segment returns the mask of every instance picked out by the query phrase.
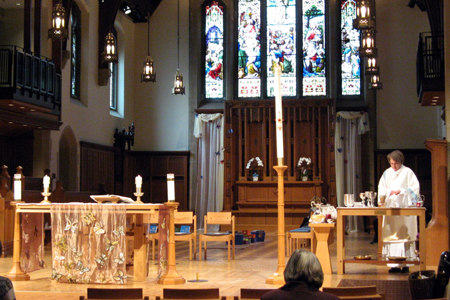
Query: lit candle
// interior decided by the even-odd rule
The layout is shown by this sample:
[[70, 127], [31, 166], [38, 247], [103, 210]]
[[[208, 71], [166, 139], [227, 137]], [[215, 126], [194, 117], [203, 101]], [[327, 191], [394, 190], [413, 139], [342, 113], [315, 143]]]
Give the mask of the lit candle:
[[281, 85], [281, 66], [277, 64], [274, 68], [275, 80], [275, 106], [276, 128], [277, 154], [278, 165], [282, 165], [282, 158], [284, 157], [283, 140], [283, 125], [282, 108]]
[[138, 176], [136, 176], [135, 180], [136, 188], [141, 188], [142, 186], [142, 178], [139, 174]]
[[43, 179], [43, 187], [45, 188], [49, 188], [50, 182], [50, 177], [47, 175], [45, 175]]
[[45, 175], [43, 179], [44, 194], [45, 192], [46, 194], [49, 193], [50, 177], [47, 175]]
[[167, 179], [168, 197], [168, 201], [171, 202], [175, 201], [175, 188], [174, 175], [173, 173], [169, 173], [168, 175], [167, 173]]
[[21, 200], [22, 182], [21, 181], [21, 174], [15, 174], [14, 177], [14, 200], [19, 201]]

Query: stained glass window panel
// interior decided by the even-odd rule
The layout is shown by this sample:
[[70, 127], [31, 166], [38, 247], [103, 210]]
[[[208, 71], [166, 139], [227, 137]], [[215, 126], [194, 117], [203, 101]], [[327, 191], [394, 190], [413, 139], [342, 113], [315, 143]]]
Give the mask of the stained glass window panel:
[[239, 0], [238, 5], [238, 97], [261, 97], [261, 47], [260, 24], [261, 19], [260, 15], [261, 7], [260, 0]]
[[325, 46], [325, 0], [303, 0], [302, 6], [303, 16], [303, 96], [321, 96], [326, 95], [326, 72], [325, 59], [326, 55]]
[[224, 24], [223, 7], [219, 5], [217, 1], [212, 1], [210, 5], [206, 6], [205, 23], [205, 40], [206, 44], [205, 67], [205, 98], [221, 98], [224, 96], [223, 73], [223, 52], [224, 30]]
[[281, 91], [283, 96], [295, 96], [297, 92], [296, 83], [297, 68], [296, 59], [296, 0], [267, 0], [267, 89], [267, 96], [274, 96], [274, 76], [273, 69], [276, 64], [280, 64], [282, 70], [281, 81], [282, 88]]
[[74, 2], [72, 3], [71, 16], [70, 20], [71, 22], [71, 36], [70, 40], [71, 44], [71, 70], [70, 89], [70, 93], [71, 97], [76, 99], [80, 99], [80, 90], [81, 82], [80, 84], [81, 64], [81, 12], [77, 4]]
[[358, 50], [360, 46], [360, 31], [353, 28], [353, 21], [356, 17], [356, 1], [352, 0], [341, 0], [341, 54], [342, 58], [341, 62], [342, 91], [342, 95], [360, 95], [361, 91], [361, 81], [360, 70], [361, 68], [359, 52]]

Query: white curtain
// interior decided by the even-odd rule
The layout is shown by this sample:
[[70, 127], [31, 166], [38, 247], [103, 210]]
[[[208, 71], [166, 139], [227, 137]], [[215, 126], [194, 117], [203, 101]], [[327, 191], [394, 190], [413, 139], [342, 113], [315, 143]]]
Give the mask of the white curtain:
[[[344, 206], [343, 202], [344, 194], [354, 194], [355, 201], [360, 201], [359, 194], [362, 190], [361, 165], [361, 139], [360, 135], [370, 130], [367, 112], [356, 112], [342, 111], [337, 113], [335, 133], [335, 153], [336, 175], [336, 190], [338, 206]], [[347, 231], [356, 231], [361, 229], [363, 225], [361, 218], [349, 217], [346, 228]]]
[[224, 168], [223, 163], [224, 158], [223, 153], [223, 114], [198, 114], [195, 119], [194, 130], [194, 135], [198, 140], [197, 181], [197, 188], [195, 206], [195, 212], [197, 216], [198, 224], [198, 228], [203, 228], [204, 215], [208, 212], [217, 212], [223, 209]]

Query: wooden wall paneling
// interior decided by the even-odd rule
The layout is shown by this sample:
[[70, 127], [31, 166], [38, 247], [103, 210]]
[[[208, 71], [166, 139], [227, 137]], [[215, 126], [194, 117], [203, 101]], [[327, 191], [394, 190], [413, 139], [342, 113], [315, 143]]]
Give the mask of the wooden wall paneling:
[[112, 147], [89, 143], [81, 141], [80, 144], [81, 152], [80, 161], [80, 172], [81, 176], [80, 181], [80, 191], [97, 191], [99, 187], [99, 184], [104, 184], [105, 190], [109, 193], [116, 193], [115, 189], [114, 172], [115, 156], [114, 151], [116, 150]]
[[[229, 149], [225, 154], [226, 165], [225, 172], [225, 194], [224, 209], [229, 210], [233, 208], [238, 220], [243, 220], [250, 225], [250, 215], [243, 218], [241, 213], [248, 212], [253, 209], [258, 215], [253, 216], [263, 223], [269, 222], [268, 216], [257, 210], [265, 209], [267, 214], [276, 208], [276, 195], [271, 191], [270, 184], [276, 186], [276, 175], [273, 166], [277, 164], [274, 100], [261, 100], [259, 101], [227, 101], [225, 113], [226, 123], [226, 144]], [[334, 161], [329, 154], [332, 141], [330, 133], [331, 123], [334, 119], [329, 116], [335, 102], [331, 99], [305, 100], [284, 101], [283, 106], [284, 159], [288, 169], [285, 174], [286, 208], [292, 210], [296, 214], [307, 213], [309, 209], [309, 201], [314, 196], [332, 197], [329, 185], [333, 176], [329, 173], [335, 168], [330, 166]], [[301, 182], [295, 181], [296, 167], [297, 162], [300, 157], [311, 157], [314, 163], [314, 176], [307, 187]], [[258, 181], [255, 185], [247, 181], [246, 165], [249, 159], [256, 156], [260, 157], [264, 164], [264, 181]], [[299, 217], [292, 220], [293, 224], [302, 218]], [[233, 133], [228, 132], [232, 129]]]
[[142, 191], [145, 193], [141, 199], [145, 203], [162, 203], [167, 202], [167, 173], [174, 173], [175, 177], [175, 191], [176, 201], [180, 203], [178, 208], [180, 211], [187, 210], [189, 206], [189, 160], [190, 152], [186, 151], [131, 151], [126, 154], [130, 157], [129, 169], [125, 171], [129, 173], [129, 181], [132, 186], [133, 194], [135, 191], [134, 179], [137, 174], [142, 175], [143, 181]]

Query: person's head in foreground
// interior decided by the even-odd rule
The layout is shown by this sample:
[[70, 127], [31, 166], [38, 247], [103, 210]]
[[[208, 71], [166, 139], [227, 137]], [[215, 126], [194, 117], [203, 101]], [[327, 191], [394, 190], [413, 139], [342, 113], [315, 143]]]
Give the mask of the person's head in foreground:
[[290, 258], [285, 268], [284, 273], [285, 282], [299, 281], [304, 282], [318, 289], [323, 285], [324, 275], [319, 261], [315, 254], [307, 250], [302, 250], [296, 249]]

